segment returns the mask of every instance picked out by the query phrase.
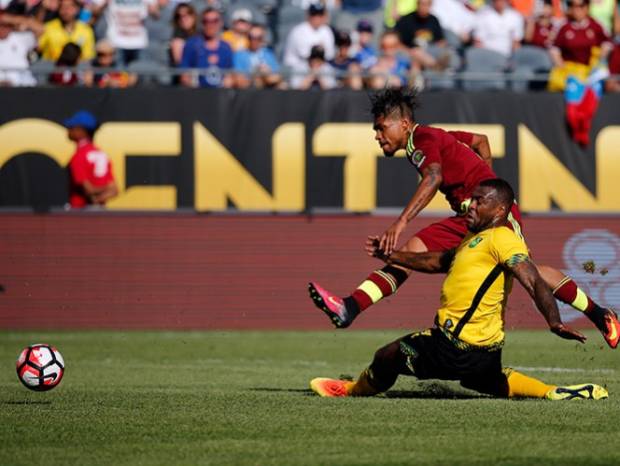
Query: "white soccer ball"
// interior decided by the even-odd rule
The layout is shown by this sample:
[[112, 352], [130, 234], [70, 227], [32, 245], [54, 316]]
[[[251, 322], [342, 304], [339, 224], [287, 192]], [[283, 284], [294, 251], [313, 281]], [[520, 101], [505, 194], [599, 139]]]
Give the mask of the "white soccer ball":
[[63, 378], [65, 366], [64, 359], [58, 350], [52, 346], [45, 344], [34, 344], [24, 349], [20, 354], [16, 363], [16, 368], [18, 377], [23, 384], [29, 389], [37, 391], [45, 391], [50, 390], [58, 385]]

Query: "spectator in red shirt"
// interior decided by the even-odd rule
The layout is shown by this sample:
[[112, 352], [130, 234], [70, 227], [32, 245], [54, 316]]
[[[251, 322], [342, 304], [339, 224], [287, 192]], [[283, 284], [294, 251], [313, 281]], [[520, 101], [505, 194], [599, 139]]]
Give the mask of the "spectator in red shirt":
[[[561, 27], [554, 41], [551, 51], [551, 56], [555, 66], [561, 67], [566, 62], [579, 63], [588, 66], [593, 66], [592, 59], [596, 59], [600, 53], [600, 58], [605, 58], [611, 49], [611, 42], [601, 25], [588, 15], [589, 0], [570, 0], [568, 4], [567, 17], [568, 21]], [[601, 51], [592, 50], [599, 47]]]
[[554, 40], [555, 34], [559, 28], [560, 20], [554, 16], [553, 6], [551, 0], [544, 0], [544, 3], [539, 14], [526, 19], [526, 23], [524, 37], [524, 43], [530, 45], [548, 49], [552, 46]]
[[98, 123], [94, 115], [86, 111], [79, 111], [62, 123], [68, 130], [68, 138], [76, 143], [76, 150], [69, 163], [70, 186], [69, 191], [69, 203], [71, 208], [81, 208], [94, 205], [103, 206], [110, 199], [118, 195], [118, 190], [112, 172], [111, 163], [107, 155], [92, 143], [94, 134], [98, 127]]

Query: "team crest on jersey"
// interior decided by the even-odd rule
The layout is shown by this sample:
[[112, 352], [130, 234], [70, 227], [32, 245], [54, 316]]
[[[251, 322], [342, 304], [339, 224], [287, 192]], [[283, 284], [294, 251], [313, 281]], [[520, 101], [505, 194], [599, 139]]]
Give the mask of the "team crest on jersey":
[[471, 241], [468, 246], [470, 247], [468, 248], [473, 248], [477, 246], [482, 240], [484, 238], [479, 237], [477, 237]]
[[426, 158], [422, 150], [418, 149], [415, 149], [409, 158], [410, 162], [414, 165], [419, 168], [425, 159]]

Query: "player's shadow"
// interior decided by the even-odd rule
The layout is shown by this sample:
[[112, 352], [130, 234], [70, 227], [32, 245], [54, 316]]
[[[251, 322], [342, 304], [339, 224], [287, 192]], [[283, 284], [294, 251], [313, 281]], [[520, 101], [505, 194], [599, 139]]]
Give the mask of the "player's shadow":
[[50, 405], [52, 401], [32, 400], [6, 400], [1, 402], [3, 403], [1, 404], [10, 405], [16, 405], [14, 406], [23, 405]]
[[[391, 390], [379, 396], [379, 398], [388, 399], [473, 399], [488, 398], [488, 396], [472, 391], [464, 389], [459, 386], [451, 386], [450, 384], [437, 382], [428, 382], [417, 385], [410, 390]], [[284, 388], [262, 387], [255, 387], [248, 389], [252, 391], [276, 393], [284, 393], [299, 394], [305, 396], [317, 396], [311, 389]]]

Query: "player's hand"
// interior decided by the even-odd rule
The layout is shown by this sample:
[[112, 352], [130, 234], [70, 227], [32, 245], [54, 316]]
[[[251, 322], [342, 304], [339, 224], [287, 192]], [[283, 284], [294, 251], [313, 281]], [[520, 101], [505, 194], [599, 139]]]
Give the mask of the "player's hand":
[[384, 251], [386, 255], [390, 255], [394, 250], [401, 234], [405, 229], [407, 225], [406, 220], [400, 218], [392, 224], [383, 234], [380, 239], [379, 248]]
[[380, 247], [380, 241], [379, 237], [375, 236], [368, 236], [367, 241], [366, 239], [365, 249], [368, 255], [372, 257], [375, 257], [383, 261], [387, 261], [388, 257], [385, 253]]
[[550, 330], [557, 335], [562, 338], [570, 340], [576, 340], [582, 343], [586, 341], [587, 337], [577, 331], [570, 328], [565, 325], [560, 323], [550, 326]]

